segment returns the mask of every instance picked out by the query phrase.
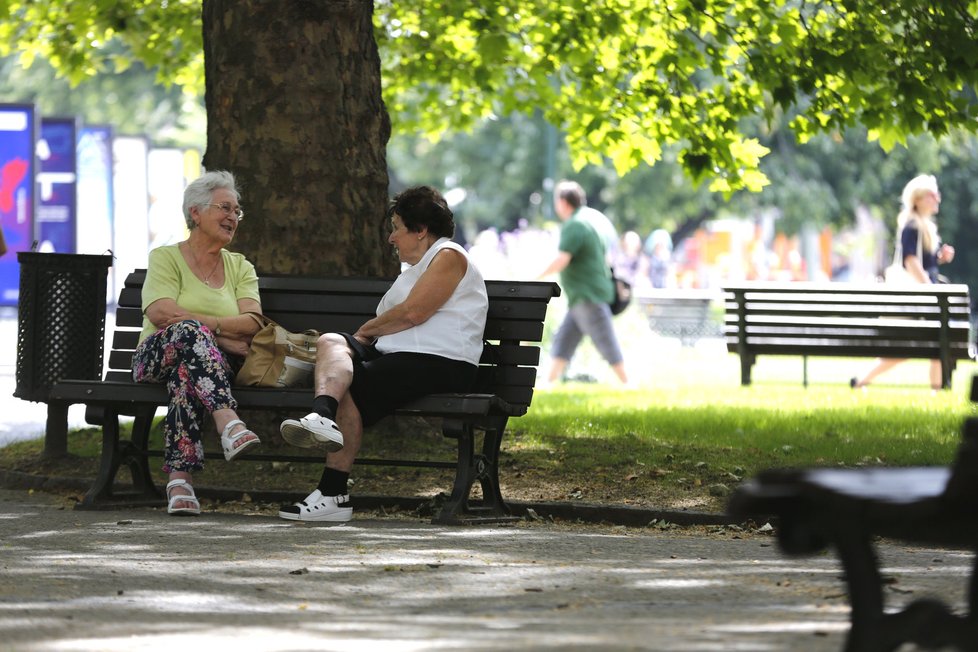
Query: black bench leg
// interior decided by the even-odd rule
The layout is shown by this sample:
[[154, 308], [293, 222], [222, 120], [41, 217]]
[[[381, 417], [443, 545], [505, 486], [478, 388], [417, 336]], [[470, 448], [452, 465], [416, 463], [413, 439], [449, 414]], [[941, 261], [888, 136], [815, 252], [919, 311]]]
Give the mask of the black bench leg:
[[503, 499], [499, 483], [499, 452], [506, 421], [504, 417], [493, 428], [487, 428], [484, 436], [482, 457], [484, 464], [478, 476], [482, 490], [483, 500], [482, 507], [485, 511], [502, 516], [510, 516], [510, 511]]
[[970, 629], [970, 634], [968, 640], [972, 643], [969, 652], [978, 652], [978, 555], [976, 555], [970, 580], [969, 593], [969, 604], [967, 618]]
[[[438, 524], [455, 524], [496, 522], [514, 520], [501, 496], [498, 479], [498, 455], [503, 428], [487, 428], [481, 454], [475, 454], [475, 429], [471, 423], [445, 418], [442, 428], [444, 436], [457, 439], [458, 455], [455, 480], [451, 496], [431, 522]], [[472, 486], [478, 480], [482, 488], [483, 500], [481, 505], [475, 506], [469, 504]]]
[[123, 459], [128, 464], [132, 477], [135, 493], [148, 499], [157, 499], [163, 496], [154, 484], [149, 466], [147, 452], [149, 445], [149, 437], [155, 415], [155, 407], [141, 411], [135, 415], [132, 430], [131, 445], [125, 447], [125, 455]]
[[751, 370], [754, 363], [754, 356], [746, 353], [740, 353], [741, 381], [742, 386], [749, 386], [751, 383]]
[[[884, 614], [882, 579], [879, 571], [877, 558], [868, 539], [854, 534], [837, 539], [836, 544], [845, 570], [851, 604], [851, 629], [845, 645], [846, 652], [893, 652], [906, 643], [914, 643], [925, 649], [944, 649], [950, 646], [968, 652], [978, 651], [978, 623], [973, 616], [974, 612], [963, 618], [953, 614], [942, 601], [927, 598], [916, 600], [900, 612]], [[976, 583], [972, 577], [969, 600], [973, 606], [975, 601]]]
[[968, 587], [968, 612], [965, 617], [961, 620], [961, 627], [962, 631], [958, 641], [958, 645], [967, 652], [978, 652], [978, 555], [976, 555]]
[[942, 389], [950, 391], [953, 372], [956, 365], [955, 361], [948, 359], [947, 360], [941, 359], [941, 366]]
[[[133, 425], [133, 436], [135, 441], [120, 440], [119, 413], [113, 409], [106, 408], [103, 426], [102, 448], [100, 466], [96, 479], [77, 509], [96, 509], [124, 504], [130, 505], [145, 504], [160, 504], [161, 495], [152, 482], [146, 452], [148, 435], [155, 409], [151, 412], [142, 411], [135, 419]], [[113, 500], [118, 497], [114, 489], [116, 477], [123, 462], [128, 466], [132, 475], [134, 491], [127, 494], [125, 500], [119, 501]]]
[[882, 580], [878, 568], [878, 561], [869, 540], [858, 534], [844, 534], [835, 541], [845, 573], [851, 608], [851, 627], [844, 649], [848, 652], [880, 652], [897, 648], [881, 640], [884, 632], [880, 626], [883, 618], [883, 605]]
[[96, 508], [101, 503], [107, 502], [112, 496], [112, 487], [120, 464], [119, 441], [119, 426], [118, 415], [107, 409], [102, 427], [102, 446], [99, 471], [93, 484], [80, 504], [75, 508], [84, 509]]
[[52, 401], [48, 403], [43, 454], [43, 458], [50, 459], [61, 457], [67, 455], [68, 408], [67, 404]]

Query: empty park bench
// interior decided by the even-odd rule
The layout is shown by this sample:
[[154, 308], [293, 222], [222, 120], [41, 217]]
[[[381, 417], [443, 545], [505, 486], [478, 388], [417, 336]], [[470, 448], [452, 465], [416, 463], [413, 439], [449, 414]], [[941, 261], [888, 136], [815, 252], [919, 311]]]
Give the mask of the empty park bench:
[[[455, 468], [453, 492], [433, 520], [441, 524], [505, 519], [510, 513], [499, 489], [498, 464], [500, 445], [509, 418], [526, 414], [532, 399], [547, 306], [561, 292], [556, 284], [547, 282], [486, 281], [489, 303], [485, 337], [487, 343], [480, 364], [477, 389], [474, 393], [429, 395], [400, 408], [396, 415], [441, 419], [442, 435], [458, 440], [456, 461], [357, 459], [357, 464]], [[102, 426], [102, 455], [97, 478], [78, 508], [98, 508], [126, 504], [163, 504], [162, 495], [150, 476], [148, 456], [160, 454], [147, 448], [156, 409], [169, 403], [164, 385], [132, 382], [130, 367], [142, 325], [141, 292], [146, 270], [130, 272], [119, 297], [107, 371], [103, 380], [59, 380], [51, 389], [48, 401], [47, 439], [67, 440], [67, 409], [72, 404], [85, 403], [87, 421]], [[374, 315], [381, 296], [390, 288], [391, 280], [368, 278], [317, 278], [265, 274], [258, 280], [263, 312], [289, 330], [317, 329], [321, 332], [352, 332]], [[236, 387], [233, 393], [241, 409], [307, 413], [312, 399], [311, 389]], [[323, 458], [274, 453], [243, 454], [236, 459], [308, 462], [321, 462]], [[124, 493], [114, 488], [120, 467], [127, 466], [132, 474], [132, 490]], [[120, 439], [120, 419], [122, 415], [133, 416], [131, 440]], [[481, 485], [481, 500], [470, 499], [475, 482]], [[479, 448], [477, 433], [483, 433]]]
[[689, 346], [704, 337], [718, 337], [721, 333], [719, 322], [713, 319], [712, 312], [713, 304], [721, 298], [720, 293], [711, 290], [695, 289], [678, 289], [665, 288], [647, 290], [636, 296], [636, 300], [646, 315], [650, 329], [654, 332], [664, 336], [679, 338], [684, 346]]
[[[960, 650], [978, 652], [978, 557], [965, 587], [969, 613], [957, 616], [941, 599], [919, 598], [898, 612], [884, 612], [884, 583], [873, 544], [875, 536], [918, 544], [954, 547], [978, 552], [978, 418], [970, 417], [964, 423], [962, 441], [951, 467], [774, 470], [763, 473], [735, 490], [727, 509], [735, 520], [772, 516], [776, 519], [779, 548], [788, 555], [811, 555], [832, 546], [838, 554], [844, 569], [851, 609], [851, 626], [844, 649], [850, 652], [879, 652], [897, 650], [904, 643], [914, 643], [927, 649], [954, 647]], [[973, 379], [971, 401], [978, 401], [978, 386]]]
[[961, 284], [942, 284], [899, 286], [883, 284], [817, 283], [757, 283], [724, 285], [725, 305], [724, 330], [728, 351], [737, 353], [740, 358], [742, 386], [751, 384], [751, 369], [758, 355], [801, 355], [804, 361], [803, 383], [808, 386], [807, 356], [868, 357], [935, 359], [941, 362], [943, 388], [950, 389], [952, 373], [958, 360], [969, 359], [974, 354], [970, 336], [968, 286]]

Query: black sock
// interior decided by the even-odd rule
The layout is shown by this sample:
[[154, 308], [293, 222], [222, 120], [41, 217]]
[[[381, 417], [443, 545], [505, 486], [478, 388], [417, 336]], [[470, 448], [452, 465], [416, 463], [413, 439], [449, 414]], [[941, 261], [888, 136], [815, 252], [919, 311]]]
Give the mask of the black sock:
[[324, 496], [335, 496], [346, 495], [348, 491], [347, 486], [349, 477], [349, 473], [326, 467], [323, 472], [318, 488]]
[[336, 412], [338, 408], [338, 401], [334, 397], [324, 394], [315, 397], [312, 407], [313, 411], [320, 415], [331, 419], [335, 419]]

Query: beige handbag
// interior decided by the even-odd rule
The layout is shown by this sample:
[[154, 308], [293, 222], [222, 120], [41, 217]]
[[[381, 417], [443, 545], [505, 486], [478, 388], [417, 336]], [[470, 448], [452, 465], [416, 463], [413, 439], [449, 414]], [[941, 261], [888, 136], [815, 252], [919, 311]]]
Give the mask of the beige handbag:
[[266, 316], [255, 313], [246, 313], [257, 321], [261, 327], [253, 338], [243, 366], [237, 374], [235, 384], [241, 386], [278, 387], [312, 387], [315, 367], [317, 342], [320, 335], [318, 331], [310, 329], [299, 333], [292, 333]]

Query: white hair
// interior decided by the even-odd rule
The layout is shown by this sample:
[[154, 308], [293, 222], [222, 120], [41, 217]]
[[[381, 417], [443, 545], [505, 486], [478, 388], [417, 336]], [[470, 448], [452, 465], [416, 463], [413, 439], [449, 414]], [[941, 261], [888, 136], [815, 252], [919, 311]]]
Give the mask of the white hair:
[[231, 172], [223, 170], [215, 170], [206, 172], [188, 185], [184, 192], [183, 207], [183, 212], [188, 229], [192, 229], [196, 226], [190, 211], [192, 207], [203, 207], [210, 203], [214, 191], [218, 189], [226, 189], [234, 193], [236, 201], [240, 201], [240, 194], [237, 187], [235, 178]]

